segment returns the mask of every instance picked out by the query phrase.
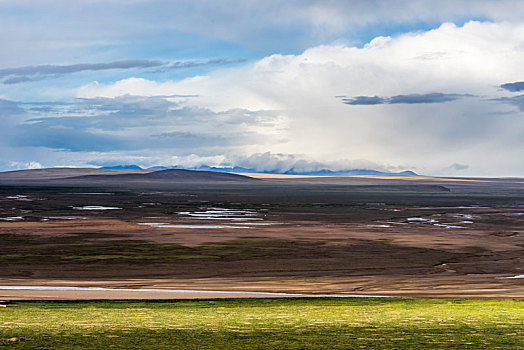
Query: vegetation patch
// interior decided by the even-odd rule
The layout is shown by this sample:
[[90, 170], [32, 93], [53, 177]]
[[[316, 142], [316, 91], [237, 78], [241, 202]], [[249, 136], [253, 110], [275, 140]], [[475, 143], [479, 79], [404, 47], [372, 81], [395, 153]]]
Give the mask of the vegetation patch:
[[156, 301], [24, 301], [16, 302], [16, 307], [0, 308], [0, 344], [6, 347], [29, 349], [69, 349], [73, 348], [98, 349], [116, 348], [185, 349], [358, 349], [362, 348], [393, 349], [520, 349], [524, 343], [524, 302], [516, 300], [401, 299], [339, 298], [292, 298], [288, 299], [235, 299]]

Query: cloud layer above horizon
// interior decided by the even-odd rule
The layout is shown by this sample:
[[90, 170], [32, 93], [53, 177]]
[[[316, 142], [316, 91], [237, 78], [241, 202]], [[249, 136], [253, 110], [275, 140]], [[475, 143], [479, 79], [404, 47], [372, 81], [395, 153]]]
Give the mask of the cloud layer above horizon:
[[[437, 10], [427, 1], [313, 1], [265, 2], [245, 1], [233, 7], [227, 0], [211, 5], [206, 2], [135, 1], [126, 6], [119, 0], [66, 6], [59, 1], [21, 1], [14, 4], [0, 3], [0, 17], [11, 35], [0, 34], [8, 53], [0, 58], [0, 149], [4, 156], [0, 161], [0, 170], [45, 166], [92, 166], [126, 164], [197, 167], [201, 165], [250, 167], [260, 171], [299, 169], [305, 171], [365, 168], [394, 172], [406, 170], [437, 175], [524, 176], [524, 74], [521, 67], [524, 53], [524, 5], [509, 1], [444, 1]], [[98, 19], [93, 14], [106, 4], [106, 11]]]

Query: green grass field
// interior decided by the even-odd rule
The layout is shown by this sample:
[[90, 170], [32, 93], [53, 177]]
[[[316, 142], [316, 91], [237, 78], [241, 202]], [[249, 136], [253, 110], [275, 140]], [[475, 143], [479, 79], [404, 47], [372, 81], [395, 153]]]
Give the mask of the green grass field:
[[9, 307], [0, 309], [0, 347], [25, 349], [71, 349], [75, 348], [98, 349], [115, 348], [138, 349], [142, 348], [157, 349], [359, 349], [363, 348], [382, 349], [524, 349], [524, 302], [519, 300], [413, 299], [327, 298], [301, 298], [297, 299], [246, 299], [155, 301], [20, 301]]

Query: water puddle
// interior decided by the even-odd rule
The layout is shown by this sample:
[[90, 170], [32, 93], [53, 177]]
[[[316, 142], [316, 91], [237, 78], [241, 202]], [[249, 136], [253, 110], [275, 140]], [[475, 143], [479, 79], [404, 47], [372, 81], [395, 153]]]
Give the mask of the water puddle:
[[[161, 228], [216, 229], [243, 228], [250, 228], [256, 226], [267, 226], [277, 224], [272, 222], [263, 222], [262, 214], [252, 209], [230, 209], [215, 207], [200, 207], [200, 211], [184, 211], [176, 213], [184, 219], [188, 219], [194, 222], [202, 221], [202, 223], [181, 223], [153, 222], [139, 223], [139, 225], [144, 225], [152, 227]], [[170, 220], [163, 217], [147, 217], [151, 219]], [[208, 224], [203, 222], [209, 220], [218, 222]]]
[[412, 217], [405, 219], [409, 222], [419, 222], [430, 223], [434, 223], [438, 222], [437, 220], [433, 219], [429, 219], [417, 217]]
[[5, 221], [19, 221], [23, 220], [23, 217], [21, 216], [12, 216], [14, 217], [10, 217], [0, 218], [0, 220]]
[[51, 291], [96, 291], [119, 292], [148, 292], [171, 293], [183, 293], [206, 294], [213, 294], [252, 295], [275, 296], [300, 297], [326, 297], [361, 298], [396, 298], [392, 296], [372, 295], [350, 294], [310, 294], [294, 293], [272, 292], [240, 291], [228, 291], [206, 290], [171, 289], [161, 289], [145, 288], [141, 289], [121, 288], [84, 287], [60, 286], [4, 286], [0, 285], [0, 290], [28, 290]]
[[100, 206], [83, 206], [81, 207], [73, 207], [74, 210], [119, 210], [123, 208], [118, 207]]
[[10, 199], [21, 201], [33, 201], [33, 200], [24, 195], [15, 195], [13, 196], [8, 196], [5, 198]]
[[[452, 213], [454, 214], [435, 214], [431, 215], [431, 218], [417, 217], [412, 217], [406, 218], [404, 222], [400, 221], [397, 222], [393, 221], [388, 221], [387, 224], [400, 225], [417, 224], [421, 224], [423, 225], [428, 224], [433, 226], [440, 227], [448, 229], [463, 229], [468, 228], [461, 225], [469, 225], [475, 223], [470, 219], [474, 218], [472, 214]], [[449, 219], [454, 222], [440, 222], [435, 217], [445, 220], [445, 216]], [[463, 219], [460, 221], [456, 222], [452, 219], [455, 218]], [[369, 226], [380, 227], [382, 226], [376, 225], [367, 225]]]
[[446, 228], [459, 229], [463, 229], [467, 227], [454, 225], [446, 224], [433, 224], [434, 226]]
[[192, 217], [201, 220], [217, 220], [240, 221], [259, 221], [264, 219], [257, 217], [259, 215], [256, 211], [252, 210], [236, 210], [221, 208], [212, 207], [202, 211], [195, 211], [191, 212], [187, 211], [177, 213], [180, 215]]

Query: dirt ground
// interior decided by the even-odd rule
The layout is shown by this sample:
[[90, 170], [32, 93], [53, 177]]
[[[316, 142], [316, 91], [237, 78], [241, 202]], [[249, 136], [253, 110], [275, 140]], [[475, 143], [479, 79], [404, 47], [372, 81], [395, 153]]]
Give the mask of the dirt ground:
[[[57, 286], [175, 289], [247, 292], [230, 296], [254, 296], [248, 292], [277, 292], [319, 294], [354, 294], [400, 296], [524, 298], [524, 278], [512, 278], [524, 274], [524, 201], [518, 196], [499, 195], [480, 191], [457, 195], [418, 189], [409, 193], [371, 190], [349, 191], [347, 187], [330, 187], [330, 191], [305, 188], [301, 183], [296, 196], [283, 197], [277, 187], [272, 197], [263, 189], [246, 189], [241, 193], [216, 190], [185, 189], [152, 191], [64, 188], [0, 187], [0, 285]], [[0, 290], [0, 299], [180, 298], [219, 297], [224, 295], [189, 293], [174, 294], [154, 292], [52, 291]], [[511, 186], [521, 187], [520, 182]]]

